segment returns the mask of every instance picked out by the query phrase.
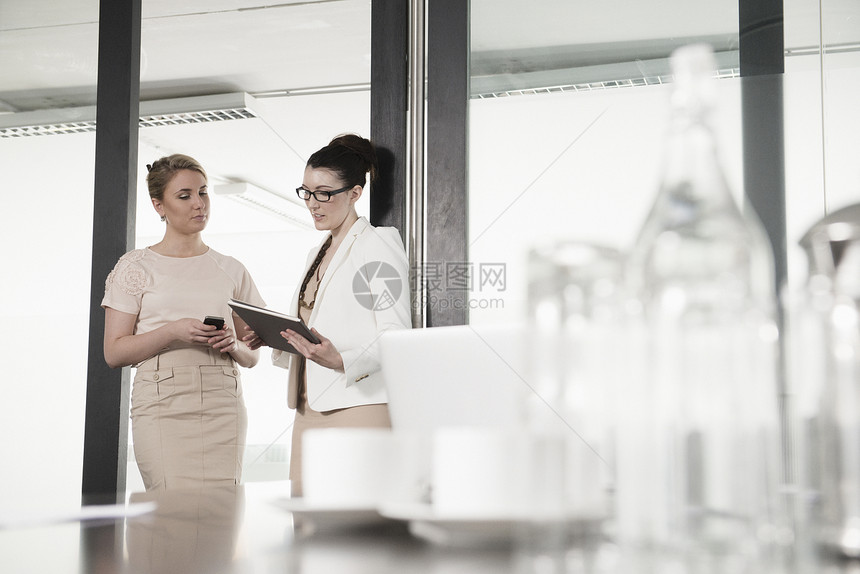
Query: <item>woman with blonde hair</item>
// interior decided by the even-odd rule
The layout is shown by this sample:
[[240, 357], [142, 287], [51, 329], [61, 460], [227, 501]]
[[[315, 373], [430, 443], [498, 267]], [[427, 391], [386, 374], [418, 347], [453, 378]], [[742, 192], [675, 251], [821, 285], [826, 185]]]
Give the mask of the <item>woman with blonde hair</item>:
[[[107, 278], [102, 306], [105, 310], [104, 356], [110, 367], [136, 366], [132, 393], [131, 416], [135, 456], [146, 490], [240, 483], [247, 424], [239, 367], [252, 367], [258, 362], [258, 352], [235, 338], [246, 324], [227, 307], [228, 298], [237, 298], [260, 305], [264, 303], [247, 269], [237, 260], [207, 247], [201, 236], [210, 216], [207, 175], [202, 166], [190, 156], [176, 154], [161, 158], [148, 167], [147, 182], [152, 205], [166, 226], [161, 242], [123, 254]], [[223, 325], [203, 323], [207, 315], [224, 318]]]

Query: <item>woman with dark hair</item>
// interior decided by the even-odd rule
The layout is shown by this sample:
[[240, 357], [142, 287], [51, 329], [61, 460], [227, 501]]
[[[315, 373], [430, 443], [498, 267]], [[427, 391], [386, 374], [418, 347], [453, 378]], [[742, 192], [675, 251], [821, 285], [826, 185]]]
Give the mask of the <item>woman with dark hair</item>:
[[[273, 352], [273, 363], [289, 369], [288, 405], [297, 411], [293, 429], [290, 477], [293, 496], [301, 496], [301, 443], [303, 434], [307, 429], [337, 427], [390, 427], [386, 389], [380, 371], [378, 338], [387, 329], [411, 328], [408, 260], [398, 230], [388, 227], [374, 227], [356, 212], [356, 203], [363, 193], [369, 172], [371, 181], [375, 179], [378, 167], [375, 148], [369, 140], [353, 134], [337, 136], [309, 158], [301, 186], [295, 191], [305, 201], [317, 230], [328, 232], [320, 244], [309, 253], [303, 279], [294, 296], [290, 309], [303, 319], [320, 341], [316, 345], [290, 329], [281, 334], [300, 354]], [[253, 332], [243, 338], [253, 350], [263, 344]]]
[[[161, 158], [148, 167], [147, 183], [152, 205], [166, 226], [162, 241], [143, 249], [135, 249], [123, 255], [107, 278], [102, 306], [105, 310], [104, 355], [108, 365], [115, 368], [130, 365], [137, 367], [132, 390], [131, 415], [135, 458], [147, 490], [240, 483], [247, 421], [238, 366], [251, 367], [257, 363], [259, 353], [236, 339], [235, 332], [244, 332], [245, 323], [226, 306], [230, 297], [264, 305], [251, 276], [241, 262], [212, 250], [202, 240], [201, 233], [208, 223], [210, 207], [206, 173], [199, 163], [187, 155], [176, 154]], [[223, 326], [203, 323], [206, 316], [217, 316], [225, 319]]]

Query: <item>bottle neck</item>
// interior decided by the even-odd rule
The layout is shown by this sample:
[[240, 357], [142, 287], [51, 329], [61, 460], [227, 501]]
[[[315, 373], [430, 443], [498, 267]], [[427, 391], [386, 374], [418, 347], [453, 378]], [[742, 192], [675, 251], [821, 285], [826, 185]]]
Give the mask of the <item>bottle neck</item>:
[[734, 202], [720, 162], [715, 133], [705, 115], [682, 112], [673, 116], [667, 137], [662, 182], [662, 191], [688, 202], [694, 202], [704, 208], [708, 206], [722, 206]]

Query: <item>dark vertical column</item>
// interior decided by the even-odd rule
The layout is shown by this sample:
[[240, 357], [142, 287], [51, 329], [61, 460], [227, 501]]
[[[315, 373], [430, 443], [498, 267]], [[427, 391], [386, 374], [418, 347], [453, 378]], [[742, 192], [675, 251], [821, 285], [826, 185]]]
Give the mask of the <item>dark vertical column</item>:
[[[121, 518], [113, 521], [107, 521], [81, 528], [79, 548], [80, 548], [79, 571], [88, 573], [107, 572], [123, 572], [127, 567], [124, 558], [124, 522]], [[97, 499], [90, 502], [94, 504], [111, 503], [110, 499], [101, 500]]]
[[783, 119], [783, 81], [781, 73], [764, 76], [746, 77], [742, 79], [743, 153], [744, 163], [744, 187], [747, 198], [764, 224], [773, 248], [775, 264], [775, 289], [779, 290], [787, 278], [787, 255], [784, 144]]
[[776, 290], [786, 281], [787, 269], [783, 118], [784, 29], [782, 0], [739, 0], [740, 70], [742, 80], [743, 147], [744, 159], [744, 184], [747, 197], [763, 222], [773, 247], [776, 265]]
[[372, 0], [371, 7], [371, 140], [376, 144], [380, 169], [379, 178], [373, 186], [370, 201], [370, 220], [373, 225], [397, 227], [405, 241], [404, 233], [406, 212], [407, 148], [408, 52], [409, 8], [408, 0]]
[[739, 0], [739, 34], [740, 70], [743, 77], [784, 73], [784, 13], [783, 0]]
[[466, 0], [427, 0], [427, 80], [426, 239], [427, 247], [425, 267], [428, 274], [435, 274], [438, 279], [428, 291], [426, 326], [464, 325], [468, 323], [468, 282], [464, 280], [464, 272], [471, 273], [468, 257], [467, 210], [468, 204], [468, 130], [470, 27], [470, 2]]
[[[745, 194], [764, 225], [773, 249], [775, 265], [775, 281], [774, 288], [777, 298], [787, 279], [787, 256], [783, 98], [784, 46], [784, 21], [783, 0], [739, 0], [739, 42], [742, 97], [744, 179]], [[778, 403], [781, 426], [782, 460], [781, 479], [788, 484], [794, 483], [794, 450], [787, 378], [785, 322], [782, 307], [777, 306], [777, 322], [781, 335], [782, 359], [778, 364]]]
[[115, 0], [100, 2], [96, 146], [89, 346], [82, 490], [84, 495], [109, 494], [122, 495], [125, 491], [128, 439], [129, 368], [110, 369], [105, 362], [103, 351], [104, 312], [100, 307], [106, 277], [119, 257], [133, 246], [134, 240], [139, 100], [139, 84], [141, 0]]

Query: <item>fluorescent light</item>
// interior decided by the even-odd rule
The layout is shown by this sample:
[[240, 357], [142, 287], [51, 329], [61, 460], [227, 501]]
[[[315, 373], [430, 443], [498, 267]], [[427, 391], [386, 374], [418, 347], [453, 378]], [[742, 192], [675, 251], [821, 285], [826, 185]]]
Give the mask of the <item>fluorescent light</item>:
[[319, 95], [343, 93], [351, 93], [365, 91], [370, 91], [371, 87], [369, 83], [359, 83], [357, 84], [346, 84], [322, 86], [299, 88], [279, 90], [264, 92], [255, 92], [254, 96], [258, 98], [271, 98], [310, 95]]
[[[243, 92], [148, 101], [139, 102], [140, 128], [168, 125], [174, 125], [254, 118], [258, 116], [253, 108], [255, 101], [251, 95]], [[82, 107], [48, 109], [5, 114], [0, 114], [0, 138], [22, 137], [89, 132], [94, 132], [96, 128], [96, 105]]]
[[314, 229], [310, 221], [307, 209], [296, 201], [281, 193], [261, 188], [246, 182], [226, 184], [216, 184], [213, 188], [215, 194], [286, 219], [295, 224], [308, 229]]
[[91, 132], [95, 130], [95, 122], [96, 106], [86, 106], [84, 107], [48, 109], [0, 115], [0, 138], [23, 137], [42, 135], [50, 135]]
[[243, 92], [205, 96], [148, 101], [140, 102], [140, 127], [221, 121], [236, 119], [247, 119], [257, 117], [254, 107], [255, 101], [251, 95]]
[[[855, 52], [860, 51], [860, 43], [853, 43], [831, 44], [824, 46], [825, 54]], [[814, 46], [809, 46], [790, 48], [785, 49], [785, 57], [796, 56], [818, 55], [821, 51], [821, 46], [816, 45]]]

